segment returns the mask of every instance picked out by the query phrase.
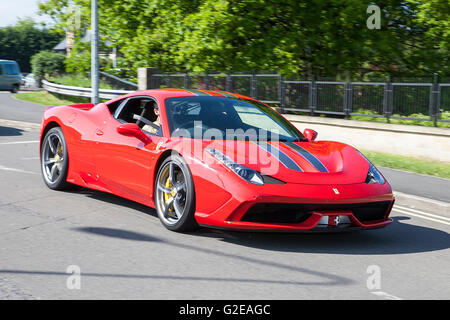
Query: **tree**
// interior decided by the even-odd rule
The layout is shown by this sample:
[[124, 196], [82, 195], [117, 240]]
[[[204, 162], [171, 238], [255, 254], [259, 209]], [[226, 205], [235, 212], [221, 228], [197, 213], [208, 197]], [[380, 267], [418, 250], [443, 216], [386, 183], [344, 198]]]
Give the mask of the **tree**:
[[414, 4], [416, 10], [413, 18], [413, 22], [419, 30], [421, 38], [419, 41], [409, 43], [411, 51], [419, 57], [428, 57], [423, 63], [420, 58], [416, 59], [422, 69], [426, 72], [436, 72], [442, 75], [450, 76], [450, 63], [449, 59], [450, 55], [450, 3], [446, 0], [425, 0], [417, 1], [407, 0], [411, 5]]
[[52, 48], [60, 41], [62, 36], [61, 34], [51, 30], [39, 28], [37, 23], [30, 19], [26, 19], [22, 20], [19, 20], [15, 25], [6, 27], [0, 28], [0, 58], [3, 59], [14, 60], [18, 62], [22, 72], [31, 72], [30, 57], [42, 50], [47, 50]]
[[[172, 0], [99, 0], [100, 31], [104, 39], [112, 40], [133, 69], [145, 66], [157, 67], [164, 71], [196, 71], [214, 70], [221, 71], [278, 70], [286, 75], [310, 76], [314, 74], [321, 76], [339, 75], [343, 77], [361, 76], [376, 69], [380, 72], [402, 75], [414, 75], [435, 72], [448, 73], [448, 7], [446, 0], [431, 1], [380, 0], [375, 3], [381, 8], [381, 29], [367, 29], [366, 22], [369, 16], [365, 10], [373, 1], [349, 0]], [[46, 0], [41, 5], [41, 10], [60, 19], [62, 29], [67, 17], [68, 0]], [[80, 7], [84, 24], [89, 25], [89, 0], [73, 0], [69, 2]]]

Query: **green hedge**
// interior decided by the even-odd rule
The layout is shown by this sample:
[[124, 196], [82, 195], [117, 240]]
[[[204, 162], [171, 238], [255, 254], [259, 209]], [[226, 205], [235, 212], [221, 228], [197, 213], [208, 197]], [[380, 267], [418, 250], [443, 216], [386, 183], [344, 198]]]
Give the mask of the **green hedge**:
[[32, 56], [31, 61], [32, 71], [36, 76], [41, 78], [44, 77], [54, 76], [58, 74], [64, 73], [65, 69], [65, 55], [57, 53], [50, 51], [40, 51], [40, 52]]

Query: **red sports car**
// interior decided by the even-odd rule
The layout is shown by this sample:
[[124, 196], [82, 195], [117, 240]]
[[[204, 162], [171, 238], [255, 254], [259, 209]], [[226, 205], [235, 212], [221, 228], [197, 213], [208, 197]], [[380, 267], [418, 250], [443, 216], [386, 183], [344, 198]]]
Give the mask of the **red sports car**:
[[46, 108], [42, 122], [40, 148], [41, 169], [45, 183], [52, 189], [63, 189], [73, 184], [114, 194], [155, 208], [163, 225], [170, 230], [185, 231], [201, 226], [239, 230], [316, 231], [330, 231], [384, 227], [392, 222], [389, 216], [394, 200], [390, 185], [376, 168], [356, 149], [346, 144], [330, 141], [314, 141], [318, 133], [308, 128], [302, 133], [274, 109], [254, 99], [242, 95], [220, 91], [167, 89], [157, 89], [132, 93], [101, 104], [79, 104]]

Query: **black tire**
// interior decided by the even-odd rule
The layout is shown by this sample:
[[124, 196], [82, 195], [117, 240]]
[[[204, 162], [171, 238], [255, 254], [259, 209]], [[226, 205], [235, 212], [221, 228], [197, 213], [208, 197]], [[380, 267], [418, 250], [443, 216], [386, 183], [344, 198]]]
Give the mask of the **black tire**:
[[68, 157], [67, 146], [63, 132], [60, 127], [54, 127], [47, 132], [42, 142], [41, 149], [41, 171], [44, 181], [49, 188], [55, 190], [61, 190], [70, 189], [71, 185], [66, 181], [68, 170], [69, 159]]
[[10, 92], [13, 93], [17, 93], [19, 90], [19, 85], [15, 84], [14, 84], [11, 89]]
[[[168, 229], [172, 231], [183, 232], [195, 230], [198, 226], [194, 216], [195, 212], [195, 190], [192, 175], [185, 161], [181, 156], [174, 154], [165, 159], [159, 167], [154, 186], [154, 195], [156, 210], [161, 223]], [[170, 192], [165, 192], [160, 188], [165, 188], [165, 191], [172, 191]]]

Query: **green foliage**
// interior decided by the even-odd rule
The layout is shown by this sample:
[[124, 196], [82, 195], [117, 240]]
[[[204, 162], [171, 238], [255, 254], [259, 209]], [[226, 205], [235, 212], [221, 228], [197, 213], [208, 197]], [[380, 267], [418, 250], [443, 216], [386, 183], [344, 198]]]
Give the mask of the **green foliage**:
[[66, 71], [69, 73], [76, 73], [85, 74], [90, 71], [91, 65], [91, 56], [90, 45], [85, 43], [81, 43], [80, 41], [75, 42], [73, 49], [66, 58]]
[[45, 77], [52, 76], [63, 73], [65, 68], [64, 62], [66, 57], [62, 54], [49, 51], [41, 51], [31, 57], [32, 72], [39, 77]]
[[5, 59], [14, 60], [18, 62], [22, 72], [30, 72], [31, 70], [30, 57], [42, 50], [48, 50], [54, 47], [61, 39], [62, 35], [54, 30], [49, 30], [40, 28], [39, 25], [29, 18], [24, 20], [20, 20], [14, 25], [0, 28], [0, 59]]
[[[449, 53], [449, 0], [423, 0], [419, 1], [383, 0], [375, 2], [381, 9], [381, 30], [369, 30], [366, 25], [368, 5], [374, 1], [348, 0], [280, 0], [276, 1], [262, 0], [120, 0], [99, 0], [100, 28], [103, 38], [113, 41], [123, 55], [129, 67], [135, 71], [138, 67], [151, 66], [166, 71], [199, 71], [212, 70], [225, 71], [276, 70], [286, 75], [307, 76], [314, 74], [327, 77], [337, 75], [341, 80], [352, 77], [363, 78], [374, 71], [395, 76], [407, 76], [433, 73], [450, 74]], [[68, 16], [66, 8], [70, 2], [81, 7], [82, 25], [89, 25], [90, 0], [45, 0], [40, 5], [41, 10], [60, 20], [60, 29], [67, 27]]]

